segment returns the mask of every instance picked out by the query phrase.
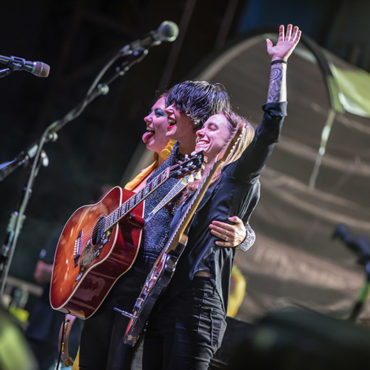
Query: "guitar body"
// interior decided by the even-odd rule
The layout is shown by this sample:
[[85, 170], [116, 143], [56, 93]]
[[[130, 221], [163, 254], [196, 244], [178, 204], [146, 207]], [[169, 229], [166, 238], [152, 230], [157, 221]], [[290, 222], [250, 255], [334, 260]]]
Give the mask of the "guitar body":
[[[136, 258], [141, 239], [141, 229], [143, 222], [144, 205], [141, 203], [131, 211], [130, 215], [113, 226], [104, 236], [101, 240], [95, 238], [94, 230], [99, 222], [106, 216], [110, 214], [134, 194], [120, 187], [115, 187], [98, 203], [81, 207], [74, 212], [67, 222], [60, 236], [55, 255], [50, 291], [50, 303], [53, 308], [86, 319], [92, 316], [100, 306], [118, 278], [130, 269]], [[128, 219], [136, 219], [138, 223], [133, 223]]]

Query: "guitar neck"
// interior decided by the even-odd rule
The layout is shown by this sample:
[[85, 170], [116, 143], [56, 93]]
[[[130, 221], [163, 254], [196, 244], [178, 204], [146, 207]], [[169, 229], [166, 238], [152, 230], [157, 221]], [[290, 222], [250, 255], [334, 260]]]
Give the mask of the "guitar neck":
[[130, 198], [106, 217], [105, 226], [105, 232], [107, 231], [120, 221], [128, 214], [139, 204], [143, 201], [155, 190], [160, 186], [166, 182], [170, 177], [170, 167], [168, 167], [157, 176], [141, 190]]
[[184, 232], [199, 205], [211, 182], [215, 174], [220, 166], [222, 162], [220, 161], [215, 161], [208, 173], [203, 179], [202, 183], [198, 188], [190, 201], [190, 203], [184, 212], [180, 220], [176, 229], [172, 235], [162, 253], [167, 253], [175, 248], [179, 243]]

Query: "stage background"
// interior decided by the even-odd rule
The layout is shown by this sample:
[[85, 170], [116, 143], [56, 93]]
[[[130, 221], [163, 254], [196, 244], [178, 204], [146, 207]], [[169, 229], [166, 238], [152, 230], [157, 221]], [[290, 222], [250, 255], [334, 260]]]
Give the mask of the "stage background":
[[[342, 60], [330, 57], [338, 67], [349, 68], [342, 59], [369, 72], [370, 62], [369, 28], [367, 16], [370, 6], [365, 0], [350, 3], [329, 1], [237, 1], [218, 0], [186, 1], [75, 1], [51, 2], [44, 0], [34, 4], [18, 2], [1, 8], [2, 55], [14, 55], [32, 60], [40, 60], [51, 65], [51, 73], [47, 79], [37, 78], [27, 73], [17, 72], [1, 80], [1, 108], [0, 163], [8, 161], [39, 138], [45, 126], [62, 116], [82, 99], [94, 77], [108, 60], [124, 45], [138, 38], [167, 19], [180, 24], [180, 35], [176, 42], [151, 49], [146, 59], [113, 85], [108, 96], [98, 98], [78, 119], [60, 131], [58, 141], [45, 147], [50, 160], [49, 167], [40, 169], [26, 214], [26, 218], [11, 268], [11, 276], [33, 284], [32, 274], [39, 252], [53, 229], [64, 223], [72, 212], [95, 197], [101, 185], [124, 183], [134, 171], [132, 156], [136, 165], [142, 152], [141, 135], [145, 127], [143, 118], [154, 100], [155, 94], [186, 78], [207, 78], [224, 83], [231, 94], [234, 107], [257, 125], [267, 90], [269, 64], [264, 49], [264, 36], [254, 38], [253, 45], [229, 58], [216, 72], [211, 68], [214, 62], [223, 58], [236, 45], [242, 45], [256, 28], [292, 23], [300, 25], [305, 35]], [[251, 222], [257, 234], [256, 245], [247, 253], [238, 253], [237, 262], [247, 279], [247, 295], [237, 318], [249, 321], [278, 306], [295, 303], [338, 317], [347, 316], [363, 280], [363, 268], [356, 264], [356, 256], [339, 242], [330, 239], [335, 225], [340, 222], [347, 224], [354, 235], [369, 235], [369, 120], [347, 113], [336, 116], [314, 189], [308, 187], [329, 107], [325, 80], [313, 57], [303, 47], [290, 59], [288, 79], [289, 112], [281, 140], [262, 176], [262, 198]], [[5, 239], [7, 221], [11, 212], [16, 209], [29, 170], [22, 167], [10, 175], [0, 185], [0, 233]]]

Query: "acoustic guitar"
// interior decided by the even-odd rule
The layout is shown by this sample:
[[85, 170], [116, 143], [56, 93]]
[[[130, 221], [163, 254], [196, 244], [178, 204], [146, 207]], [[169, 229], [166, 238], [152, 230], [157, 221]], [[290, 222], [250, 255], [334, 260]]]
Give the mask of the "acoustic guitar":
[[194, 171], [199, 170], [203, 161], [203, 153], [199, 152], [175, 165], [168, 167], [136, 194], [132, 192], [117, 186], [110, 190], [98, 203], [81, 207], [74, 212], [66, 223], [59, 239], [54, 259], [50, 291], [50, 303], [54, 309], [86, 319], [92, 316], [100, 306], [118, 278], [130, 269], [134, 262], [138, 253], [141, 239], [141, 230], [144, 225], [143, 215], [144, 211], [143, 200], [170, 178], [180, 178], [190, 174], [191, 178]]

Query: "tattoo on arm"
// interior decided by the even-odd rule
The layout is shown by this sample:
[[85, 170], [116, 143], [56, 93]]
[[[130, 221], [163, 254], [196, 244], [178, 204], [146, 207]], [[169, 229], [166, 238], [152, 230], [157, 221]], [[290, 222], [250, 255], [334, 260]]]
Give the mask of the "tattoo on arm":
[[267, 102], [279, 102], [281, 98], [282, 86], [283, 73], [283, 69], [282, 65], [274, 65], [271, 70], [269, 88], [268, 93]]

